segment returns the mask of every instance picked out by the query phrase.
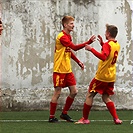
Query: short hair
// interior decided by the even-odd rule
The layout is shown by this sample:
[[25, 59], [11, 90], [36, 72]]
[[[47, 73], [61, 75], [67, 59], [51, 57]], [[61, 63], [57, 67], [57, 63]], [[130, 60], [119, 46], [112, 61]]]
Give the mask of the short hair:
[[71, 16], [64, 16], [62, 20], [62, 25], [64, 28], [64, 24], [69, 22], [70, 21], [74, 21], [74, 18]]
[[109, 32], [111, 37], [115, 38], [116, 37], [118, 32], [118, 28], [114, 25], [112, 25], [106, 24], [106, 31]]

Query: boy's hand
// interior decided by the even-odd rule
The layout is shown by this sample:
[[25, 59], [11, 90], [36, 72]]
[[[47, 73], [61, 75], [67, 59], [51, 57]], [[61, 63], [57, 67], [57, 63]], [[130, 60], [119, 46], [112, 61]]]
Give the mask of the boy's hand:
[[88, 44], [90, 44], [95, 41], [96, 37], [94, 34], [92, 37], [91, 35], [91, 37], [87, 43]]
[[100, 42], [101, 46], [104, 44], [102, 37], [100, 35], [96, 36], [99, 38], [97, 40]]
[[85, 50], [91, 51], [92, 47], [90, 45], [86, 45], [85, 48]]
[[82, 68], [80, 69], [84, 70], [84, 64], [81, 62], [78, 63], [78, 65]]

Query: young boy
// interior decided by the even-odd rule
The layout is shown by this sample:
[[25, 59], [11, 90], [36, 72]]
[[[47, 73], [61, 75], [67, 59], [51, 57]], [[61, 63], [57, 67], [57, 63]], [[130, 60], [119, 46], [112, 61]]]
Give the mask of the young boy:
[[58, 120], [59, 119], [55, 118], [55, 113], [57, 105], [58, 99], [59, 99], [62, 88], [67, 87], [68, 87], [70, 92], [69, 96], [67, 96], [65, 104], [63, 108], [62, 113], [60, 116], [60, 118], [65, 120], [69, 122], [74, 122], [72, 118], [68, 115], [68, 111], [70, 108], [72, 104], [77, 93], [76, 82], [75, 77], [72, 71], [71, 66], [71, 58], [75, 61], [76, 61], [79, 66], [83, 69], [84, 69], [84, 67], [83, 63], [79, 61], [72, 51], [73, 50], [78, 50], [84, 48], [86, 44], [90, 44], [94, 41], [95, 37], [96, 36], [92, 36], [87, 42], [80, 44], [76, 44], [78, 45], [73, 44], [70, 32], [72, 32], [74, 27], [74, 18], [70, 16], [64, 16], [62, 20], [62, 23], [63, 29], [58, 35], [56, 39], [55, 47], [54, 60], [54, 67], [53, 78], [54, 88], [54, 93], [51, 100], [50, 105], [50, 111], [49, 122], [54, 123], [54, 122], [58, 122]]
[[119, 49], [120, 51], [120, 46], [116, 39], [115, 41], [118, 30], [116, 26], [107, 24], [106, 27], [106, 29], [105, 36], [108, 41], [105, 43], [104, 44], [100, 35], [98, 36], [100, 44], [101, 44], [102, 48], [100, 53], [93, 48], [89, 45], [87, 45], [86, 44], [85, 49], [93, 53], [96, 57], [100, 59], [98, 66], [98, 69], [94, 78], [91, 82], [89, 87], [85, 102], [83, 108], [83, 117], [77, 122], [74, 123], [77, 124], [89, 124], [90, 122], [88, 119], [89, 113], [91, 109], [93, 101], [93, 99], [97, 93], [100, 93], [102, 95], [102, 99], [103, 101], [106, 105], [113, 118], [115, 124], [121, 124], [122, 122], [123, 121], [119, 120], [113, 101], [112, 102], [109, 96], [114, 94], [113, 90], [114, 88], [114, 83], [116, 79], [116, 63], [118, 55]]

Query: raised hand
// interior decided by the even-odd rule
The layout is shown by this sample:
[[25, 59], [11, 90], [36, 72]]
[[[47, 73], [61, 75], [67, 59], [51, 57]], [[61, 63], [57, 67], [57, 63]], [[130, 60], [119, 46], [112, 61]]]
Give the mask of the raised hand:
[[91, 35], [91, 37], [87, 43], [88, 44], [90, 44], [95, 41], [96, 37], [94, 34], [92, 37]]
[[96, 36], [99, 38], [97, 40], [100, 42], [101, 46], [104, 44], [102, 37], [100, 35]]

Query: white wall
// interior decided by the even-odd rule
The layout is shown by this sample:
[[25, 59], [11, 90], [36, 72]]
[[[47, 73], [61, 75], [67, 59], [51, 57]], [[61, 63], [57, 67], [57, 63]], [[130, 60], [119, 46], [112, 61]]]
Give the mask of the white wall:
[[[132, 100], [132, 92], [133, 88], [132, 75], [132, 69], [133, 59], [132, 61], [133, 39], [132, 28], [133, 24], [132, 19], [133, 15], [133, 1], [127, 0], [116, 0], [114, 3], [114, 0], [81, 0], [79, 1], [73, 0], [11, 0], [7, 1], [1, 2], [2, 6], [2, 11], [1, 15], [3, 22], [4, 29], [2, 37], [2, 82], [1, 86], [2, 90], [2, 100], [6, 101], [4, 107], [13, 109], [19, 105], [19, 108], [47, 108], [53, 91], [52, 75], [53, 63], [53, 58], [54, 46], [56, 35], [60, 32], [62, 28], [60, 22], [64, 15], [72, 15], [75, 19], [75, 28], [73, 34], [72, 33], [74, 43], [80, 43], [89, 39], [91, 35], [95, 34], [96, 35], [101, 34], [105, 40], [104, 36], [106, 23], [118, 25], [119, 33], [117, 38], [121, 46], [121, 50], [118, 61], [117, 70], [117, 80], [115, 86], [115, 90], [116, 94], [112, 97], [115, 102], [118, 108], [122, 108], [133, 109]], [[77, 86], [79, 89], [79, 93], [75, 102], [73, 106], [75, 109], [83, 103], [88, 84], [96, 73], [98, 59], [88, 52], [83, 49], [75, 53], [78, 57], [85, 65], [85, 70], [81, 71], [79, 67], [73, 61], [73, 72], [75, 73], [77, 81]], [[96, 42], [92, 44], [97, 50], [100, 50], [100, 45]], [[96, 100], [95, 105], [99, 106], [100, 99], [97, 96]], [[65, 89], [62, 94], [66, 94], [69, 92]], [[62, 96], [60, 103], [62, 103], [64, 99]], [[9, 106], [8, 102], [12, 103]], [[124, 99], [120, 96], [123, 95]], [[104, 106], [102, 103], [100, 106]], [[78, 100], [80, 97], [80, 101]]]

